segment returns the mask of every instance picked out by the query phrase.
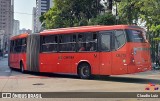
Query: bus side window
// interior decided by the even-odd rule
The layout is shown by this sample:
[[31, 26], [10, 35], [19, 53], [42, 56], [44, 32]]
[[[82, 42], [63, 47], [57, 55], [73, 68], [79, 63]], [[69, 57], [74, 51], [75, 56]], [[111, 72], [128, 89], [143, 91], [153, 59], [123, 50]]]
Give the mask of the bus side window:
[[15, 40], [11, 41], [13, 42], [12, 46], [13, 44], [12, 49], [12, 53], [15, 53]]
[[60, 35], [60, 41], [59, 46], [60, 44], [59, 49], [61, 51], [74, 52], [76, 51], [76, 35], [72, 34], [68, 34], [70, 35]]
[[55, 35], [50, 35], [46, 36], [41, 36], [42, 43], [41, 46], [41, 52], [57, 52], [58, 47], [57, 49], [58, 45], [57, 36]]
[[14, 47], [14, 41], [11, 40], [10, 45], [10, 53], [13, 53]]
[[99, 32], [102, 33], [101, 36], [101, 41], [100, 48], [101, 46], [101, 51], [110, 51], [111, 49], [111, 33], [113, 32], [107, 32], [103, 31], [105, 32]]
[[123, 46], [124, 45], [126, 41], [126, 37], [123, 30], [116, 30], [115, 33], [114, 39], [115, 43], [114, 41], [115, 45], [115, 48], [116, 50]]
[[21, 52], [26, 52], [26, 38], [23, 38], [22, 41]]
[[78, 51], [96, 51], [97, 49], [97, 33], [89, 32], [85, 33], [80, 33], [78, 36]]
[[19, 39], [15, 40], [15, 48], [14, 46], [15, 53], [21, 53], [22, 45], [22, 39]]

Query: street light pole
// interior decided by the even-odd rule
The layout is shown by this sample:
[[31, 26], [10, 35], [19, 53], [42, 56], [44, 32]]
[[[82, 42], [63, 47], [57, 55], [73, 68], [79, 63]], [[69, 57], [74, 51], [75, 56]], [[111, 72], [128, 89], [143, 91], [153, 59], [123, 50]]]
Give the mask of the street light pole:
[[120, 0], [114, 0], [116, 5], [116, 26], [118, 23], [119, 18], [118, 13], [118, 7], [117, 3], [122, 1]]
[[118, 15], [118, 11], [117, 6], [117, 2], [115, 2], [116, 4], [116, 26], [118, 23], [119, 18]]

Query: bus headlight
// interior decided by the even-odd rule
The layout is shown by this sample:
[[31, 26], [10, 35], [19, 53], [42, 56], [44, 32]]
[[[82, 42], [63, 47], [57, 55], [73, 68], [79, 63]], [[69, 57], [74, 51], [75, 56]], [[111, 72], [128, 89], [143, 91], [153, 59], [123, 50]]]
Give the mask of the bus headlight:
[[123, 63], [126, 63], [126, 60], [124, 58]]

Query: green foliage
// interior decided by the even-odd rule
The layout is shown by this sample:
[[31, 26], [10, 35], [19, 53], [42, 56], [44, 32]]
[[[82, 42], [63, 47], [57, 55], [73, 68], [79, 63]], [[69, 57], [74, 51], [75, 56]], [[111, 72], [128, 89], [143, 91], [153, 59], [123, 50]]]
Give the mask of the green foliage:
[[100, 4], [100, 0], [96, 1], [98, 0], [54, 0], [54, 4], [53, 8], [48, 11], [48, 12], [43, 15], [42, 16], [40, 19], [41, 22], [45, 22], [45, 27], [48, 28], [53, 28], [68, 27], [72, 26], [87, 25], [89, 20], [90, 19], [97, 16], [100, 12], [101, 11], [103, 10], [101, 5]]
[[[89, 25], [116, 25], [116, 16], [112, 15], [114, 14], [108, 13], [106, 13], [102, 15], [98, 15], [96, 18], [92, 18], [89, 23]], [[128, 23], [124, 20], [123, 19], [119, 19], [118, 22], [118, 24], [126, 24]]]
[[151, 31], [155, 32], [160, 31], [160, 25], [154, 26], [156, 25], [152, 25], [150, 29]]
[[156, 41], [160, 41], [160, 37], [156, 37], [158, 38], [153, 38], [155, 42]]
[[140, 1], [134, 0], [121, 0], [121, 1], [118, 6], [118, 9], [120, 18], [126, 21], [127, 21], [128, 24], [133, 24], [133, 19], [135, 22], [136, 23], [137, 23], [139, 18], [140, 11], [140, 7], [136, 5], [138, 4], [137, 3]]
[[156, 29], [151, 28], [151, 26], [155, 26], [160, 25], [160, 0], [121, 0], [121, 2], [119, 4], [118, 9], [119, 7], [119, 12], [120, 18], [125, 19], [126, 19], [126, 20], [128, 24], [132, 24], [134, 20], [137, 25], [138, 23], [138, 22], [141, 18], [141, 21], [146, 23], [146, 25], [145, 26], [149, 28], [150, 31], [150, 27], [153, 32], [153, 30], [155, 31]]
[[91, 25], [114, 25], [115, 23], [115, 16], [114, 16], [110, 13], [106, 13], [103, 15], [99, 15], [95, 18], [94, 19], [93, 17], [89, 23]]
[[80, 20], [80, 21], [78, 25], [81, 26], [87, 26], [88, 24], [88, 20], [87, 19], [84, 19]]

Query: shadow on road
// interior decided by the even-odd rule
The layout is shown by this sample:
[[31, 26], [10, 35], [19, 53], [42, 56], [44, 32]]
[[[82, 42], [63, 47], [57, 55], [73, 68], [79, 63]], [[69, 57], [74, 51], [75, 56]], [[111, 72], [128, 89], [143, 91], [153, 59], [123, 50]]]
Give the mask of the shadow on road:
[[117, 77], [112, 76], [108, 77], [103, 76], [101, 77], [102, 76], [94, 78], [94, 80], [106, 81], [117, 82], [131, 83], [142, 84], [146, 84], [151, 83], [160, 84], [160, 79], [151, 79], [143, 78], [129, 77], [124, 77], [120, 76], [122, 77], [115, 76]]
[[[139, 77], [137, 78], [133, 76], [134, 77], [125, 77], [127, 76], [123, 77], [122, 75], [120, 76], [93, 76], [90, 80], [105, 81], [117, 82], [130, 83], [142, 84], [146, 84], [151, 83], [160, 84], [160, 79], [153, 79], [141, 78]], [[29, 76], [40, 76], [40, 77], [44, 76], [46, 79], [46, 77], [49, 78], [62, 78], [77, 79], [81, 79], [76, 75], [68, 75], [67, 73], [67, 75], [48, 73], [43, 73], [29, 72], [25, 72], [25, 74], [29, 74]], [[23, 75], [22, 72], [21, 74], [19, 70], [15, 69], [14, 68], [11, 72], [11, 76], [22, 75], [23, 77]], [[147, 77], [147, 74], [146, 75]]]
[[[160, 84], [160, 79], [151, 79], [143, 78], [129, 77], [122, 77], [122, 74], [120, 77], [116, 76], [117, 77], [113, 76], [93, 76], [90, 80], [105, 81], [118, 82], [131, 83], [142, 84], [146, 84], [151, 83]], [[41, 73], [29, 72], [25, 72], [25, 73], [35, 76], [43, 76], [53, 78], [62, 78], [77, 79], [81, 79], [76, 75], [67, 75], [48, 73]]]

